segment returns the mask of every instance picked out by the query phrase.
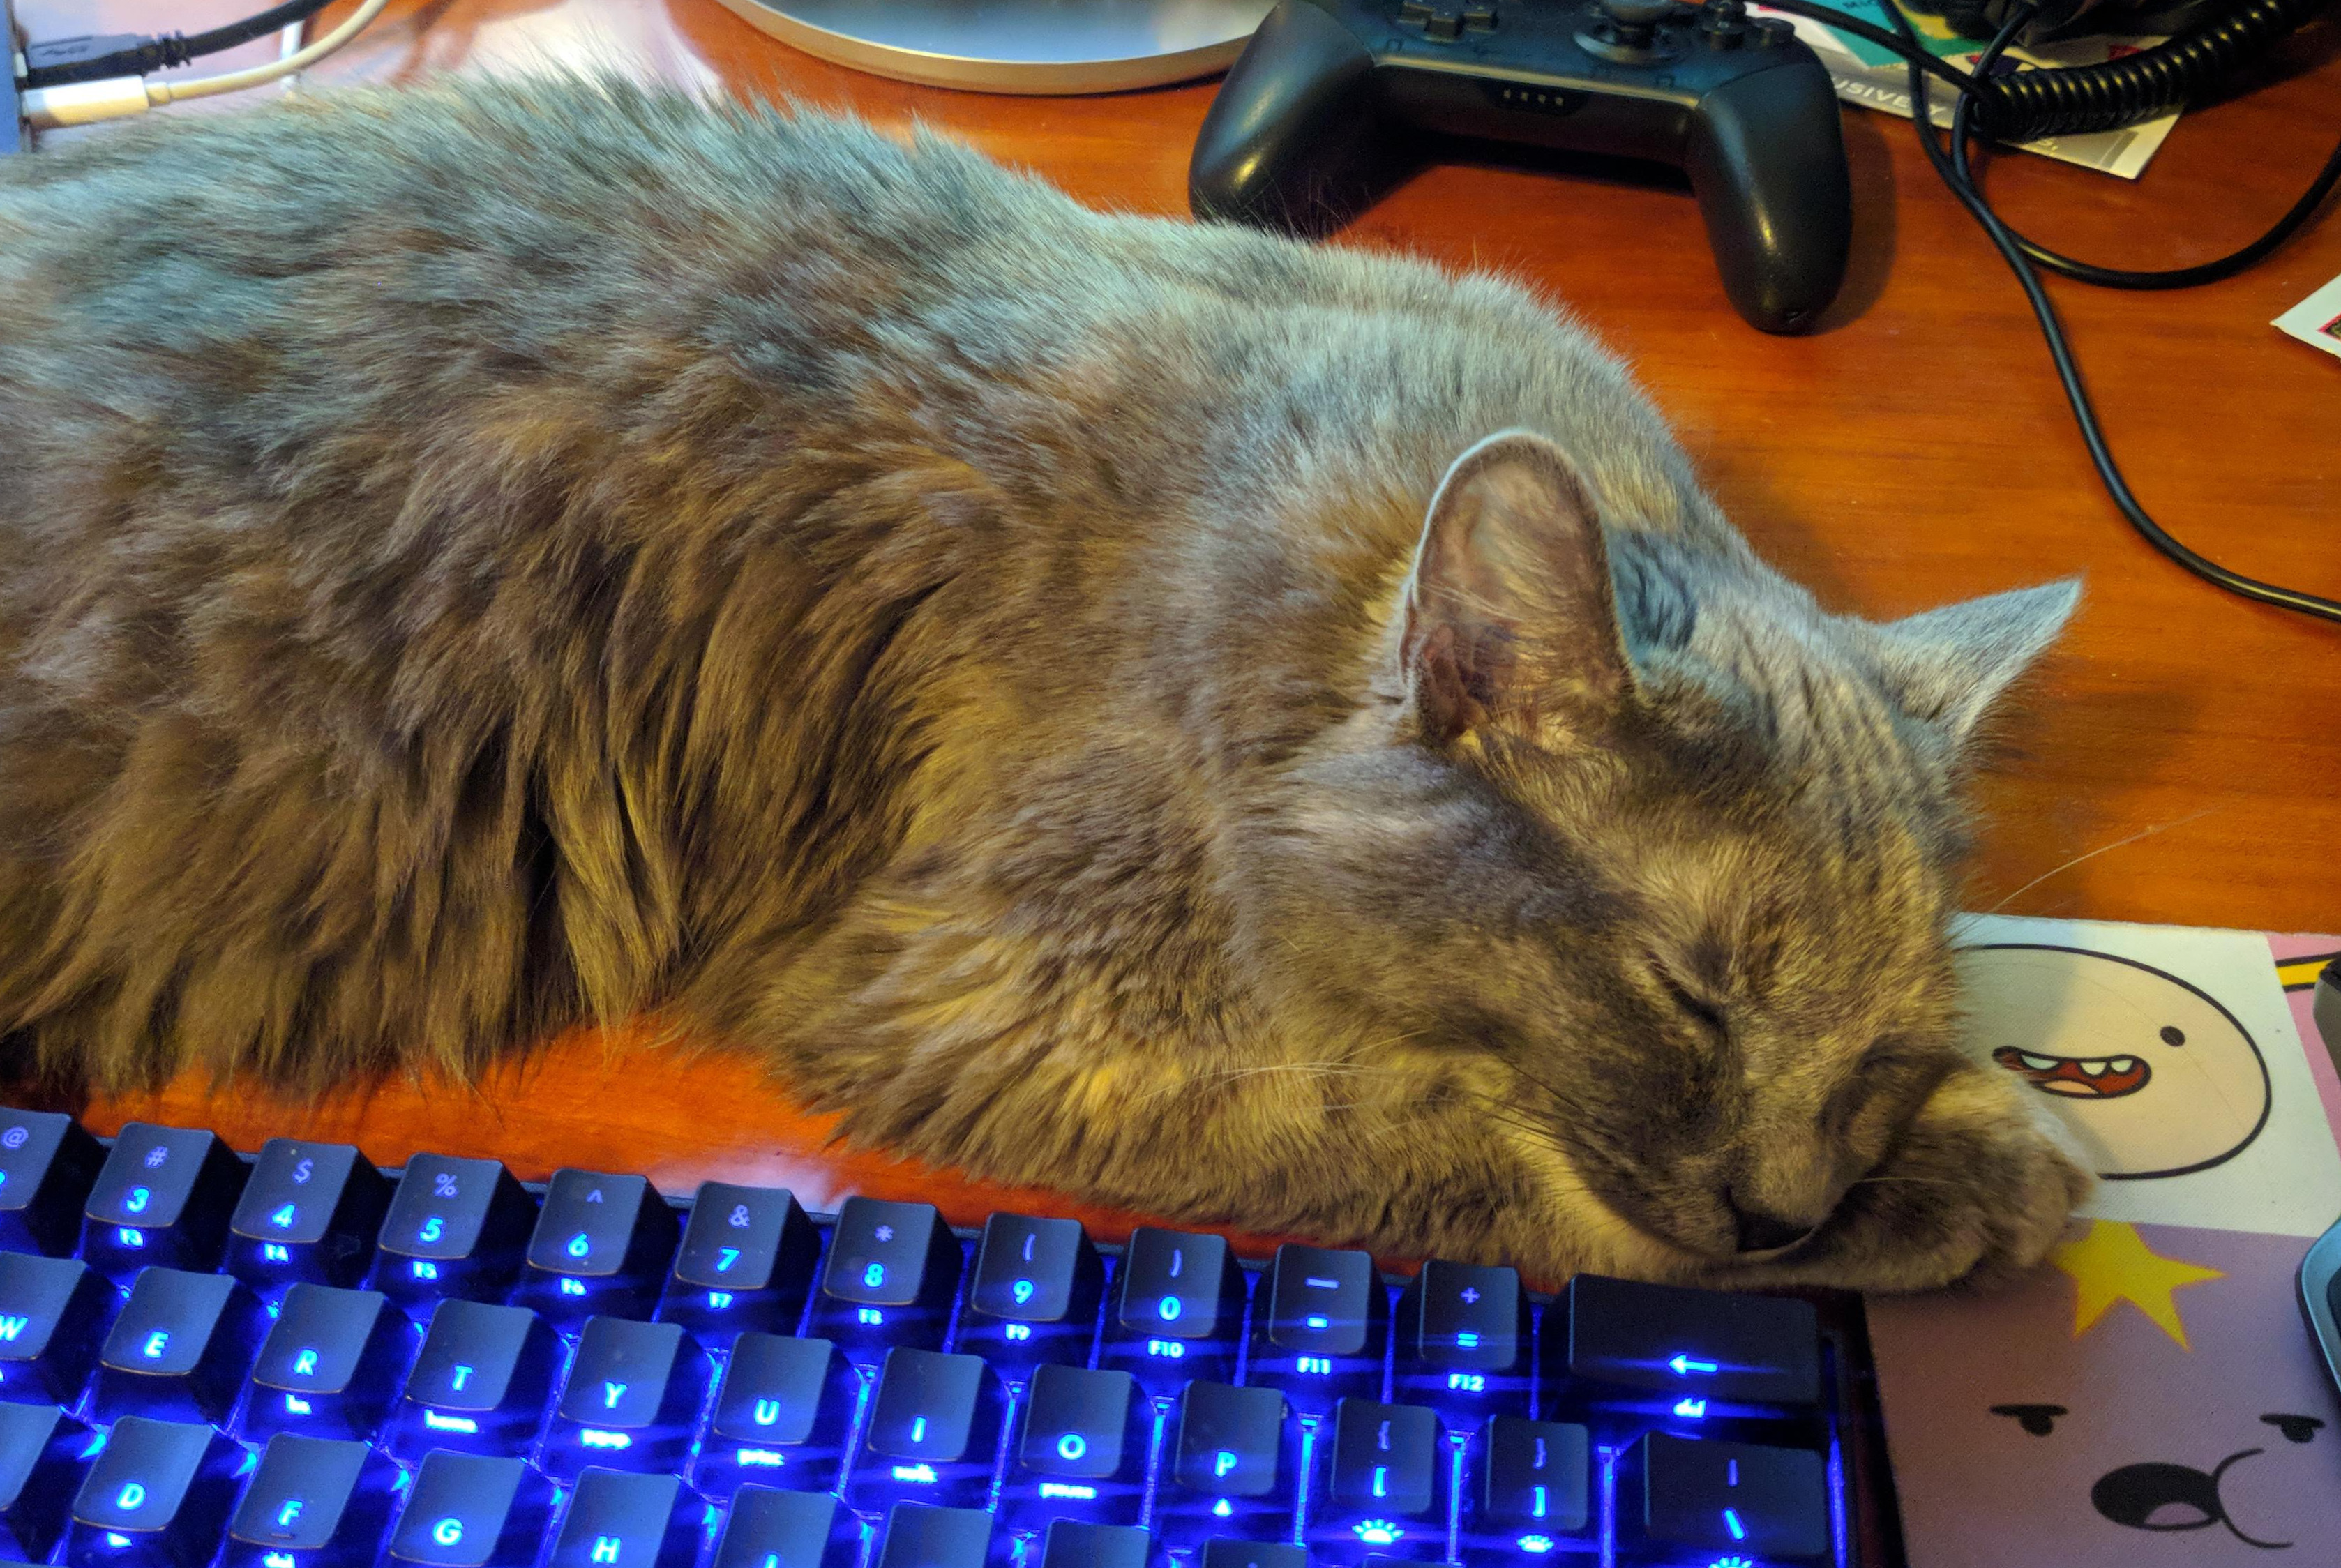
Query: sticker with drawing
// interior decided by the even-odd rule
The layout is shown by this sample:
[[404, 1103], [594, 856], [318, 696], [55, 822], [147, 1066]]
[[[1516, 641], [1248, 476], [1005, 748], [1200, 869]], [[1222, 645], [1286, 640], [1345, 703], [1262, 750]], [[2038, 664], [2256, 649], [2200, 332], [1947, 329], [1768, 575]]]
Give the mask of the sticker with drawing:
[[2333, 1221], [2341, 1183], [2341, 1149], [2320, 1100], [2319, 1085], [2266, 937], [2256, 933], [1978, 916], [1961, 923], [1958, 954], [1967, 1050], [1996, 1075], [2017, 1083], [2037, 1109], [2061, 1121], [2101, 1184], [2081, 1211], [2091, 1217], [2316, 1236]]
[[2326, 1568], [2341, 1532], [2341, 1491], [2329, 1484], [2341, 1457], [2341, 1414], [2300, 1327], [2291, 1279], [2304, 1245], [2297, 1239], [2103, 1220], [2091, 1222], [2033, 1277], [1998, 1294], [1871, 1300], [1868, 1311], [1910, 1568], [2207, 1568], [2249, 1563]]
[[2218, 1568], [2224, 1564], [2330, 1565], [2341, 1538], [2341, 1406], [2302, 1325], [2296, 1278], [2305, 1249], [2341, 1209], [2341, 1079], [2315, 1024], [2310, 970], [2341, 945], [2329, 938], [1993, 917], [1962, 923], [1967, 1049], [2067, 1126], [2105, 1180], [2043, 1267], [1997, 1291], [1870, 1299], [1867, 1313], [1909, 1568]]
[[2053, 1099], [2102, 1177], [2122, 1181], [2178, 1176], [2216, 1166], [2246, 1148], [2266, 1124], [2270, 1103], [2269, 1071], [2250, 1034], [2226, 1007], [2190, 982], [2136, 959], [2074, 948], [2023, 944], [1995, 944], [1967, 948], [1958, 956], [1973, 1037], [1987, 1047], [1990, 1059]]

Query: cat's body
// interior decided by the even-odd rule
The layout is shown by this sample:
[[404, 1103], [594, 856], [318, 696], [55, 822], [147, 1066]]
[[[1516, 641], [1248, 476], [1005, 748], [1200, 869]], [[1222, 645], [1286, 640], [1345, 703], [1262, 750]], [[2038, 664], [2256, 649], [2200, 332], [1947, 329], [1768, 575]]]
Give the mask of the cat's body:
[[2007, 1088], [1956, 1058], [1942, 931], [1960, 835], [1956, 755], [1982, 707], [2055, 632], [2070, 592], [2010, 596], [1885, 630], [1831, 619], [1753, 558], [1614, 363], [1509, 284], [1227, 231], [1096, 215], [957, 148], [572, 84], [331, 99], [15, 161], [0, 179], [0, 1032], [10, 1073], [135, 1085], [192, 1067], [311, 1089], [429, 1063], [462, 1074], [573, 1021], [650, 1013], [767, 1055], [782, 1080], [863, 1136], [943, 1162], [1170, 1215], [1527, 1266], [1923, 1285], [2037, 1257], [2082, 1181]]

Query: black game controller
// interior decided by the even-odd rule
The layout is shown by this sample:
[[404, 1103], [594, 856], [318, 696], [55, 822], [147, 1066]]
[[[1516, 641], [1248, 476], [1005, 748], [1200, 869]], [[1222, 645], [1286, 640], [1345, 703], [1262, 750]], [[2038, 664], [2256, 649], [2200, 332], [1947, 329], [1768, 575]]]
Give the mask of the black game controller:
[[1372, 197], [1390, 164], [1378, 134], [1390, 124], [1551, 148], [1615, 154], [1673, 164], [1686, 171], [1699, 203], [1727, 295], [1748, 322], [1769, 332], [1808, 327], [1838, 292], [1849, 252], [1851, 196], [1836, 96], [1824, 66], [1782, 22], [1746, 18], [1738, 0], [1710, 0], [1705, 7], [1653, 0], [1280, 0], [1231, 70], [1204, 121], [1190, 169], [1190, 198], [1196, 214], [1300, 231], [1328, 227]]

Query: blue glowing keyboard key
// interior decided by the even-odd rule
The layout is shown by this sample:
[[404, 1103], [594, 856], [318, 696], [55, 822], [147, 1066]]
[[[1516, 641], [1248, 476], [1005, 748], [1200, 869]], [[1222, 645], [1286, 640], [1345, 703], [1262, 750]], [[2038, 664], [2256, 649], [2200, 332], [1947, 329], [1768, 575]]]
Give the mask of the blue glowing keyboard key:
[[849, 1479], [847, 1501], [860, 1511], [873, 1512], [896, 1500], [911, 1500], [948, 1507], [977, 1507], [984, 1502], [991, 1476], [1003, 1411], [1001, 1384], [981, 1357], [898, 1347], [887, 1355], [875, 1389], [858, 1457]]
[[1104, 1332], [1104, 1365], [1130, 1371], [1150, 1395], [1168, 1396], [1191, 1380], [1232, 1381], [1246, 1298], [1246, 1276], [1222, 1236], [1142, 1226], [1134, 1231], [1123, 1255]]
[[1270, 1387], [1235, 1387], [1215, 1383], [1195, 1383], [1184, 1389], [1171, 1417], [1169, 1463], [1157, 1495], [1155, 1527], [1167, 1552], [1192, 1551], [1214, 1534], [1264, 1541], [1291, 1540], [1299, 1474], [1299, 1422], [1291, 1417], [1283, 1393]]
[[932, 1505], [906, 1502], [896, 1503], [889, 1513], [872, 1563], [872, 1568], [986, 1568], [991, 1547], [991, 1516], [981, 1509]]
[[1387, 1292], [1368, 1253], [1284, 1244], [1260, 1284], [1261, 1307], [1256, 1315], [1246, 1381], [1282, 1387], [1297, 1410], [1305, 1414], [1328, 1414], [1341, 1397], [1379, 1398], [1389, 1314]]
[[1609, 1424], [1678, 1416], [1691, 1418], [1808, 1414], [1819, 1399], [1819, 1345], [1816, 1311], [1809, 1302], [1639, 1283], [1579, 1273], [1545, 1313], [1541, 1367], [1549, 1411], [1607, 1417]]
[[1488, 1565], [1564, 1551], [1597, 1550], [1589, 1433], [1582, 1424], [1535, 1421], [1504, 1415], [1491, 1418], [1473, 1440], [1461, 1512], [1461, 1552], [1466, 1563]]
[[305, 1281], [337, 1286], [354, 1286], [366, 1272], [391, 1194], [391, 1184], [354, 1146], [273, 1138], [262, 1147], [232, 1216], [224, 1269], [243, 1279], [266, 1300], [276, 1301], [294, 1283]]
[[592, 1315], [649, 1318], [674, 1254], [681, 1229], [676, 1213], [644, 1176], [564, 1168], [553, 1175], [526, 1251], [526, 1265], [512, 1303], [537, 1309], [559, 1327], [570, 1331]]
[[403, 1479], [394, 1465], [363, 1443], [281, 1434], [270, 1440], [231, 1519], [220, 1568], [374, 1568]]
[[248, 1287], [231, 1276], [151, 1267], [139, 1273], [101, 1351], [91, 1409], [96, 1421], [110, 1423], [124, 1415], [148, 1415], [158, 1419], [223, 1423], [233, 1407], [269, 1322], [264, 1307]]
[[835, 1486], [862, 1381], [849, 1363], [827, 1340], [752, 1333], [741, 1335], [728, 1359], [702, 1443], [693, 1479], [700, 1490], [721, 1500], [748, 1482], [806, 1492], [824, 1492]]
[[712, 1372], [706, 1355], [678, 1325], [596, 1316], [586, 1321], [543, 1444], [541, 1465], [558, 1480], [574, 1479], [588, 1464], [625, 1471], [681, 1470], [686, 1458]]
[[791, 1333], [801, 1320], [819, 1263], [822, 1246], [816, 1228], [789, 1190], [707, 1181], [700, 1188], [656, 1313], [660, 1321], [680, 1324], [710, 1350], [721, 1353], [743, 1331]]
[[67, 1524], [70, 1504], [85, 1477], [89, 1460], [102, 1442], [90, 1429], [51, 1404], [0, 1404], [0, 1548], [30, 1563], [43, 1563]]
[[0, 1250], [64, 1256], [71, 1253], [79, 1236], [87, 1195], [105, 1158], [105, 1150], [72, 1116], [0, 1107]]
[[1638, 1440], [1620, 1458], [1617, 1485], [1619, 1561], [1627, 1563], [1673, 1563], [1689, 1553], [1740, 1556], [1768, 1564], [1820, 1564], [1831, 1553], [1825, 1472], [1820, 1454], [1806, 1450], [1693, 1439], [1653, 1432]]
[[245, 1442], [264, 1442], [279, 1432], [315, 1437], [370, 1441], [379, 1433], [416, 1347], [412, 1325], [381, 1293], [334, 1288], [304, 1282], [289, 1290], [255, 1359], [238, 1434]]
[[1038, 1568], [1148, 1568], [1151, 1539], [1148, 1531], [1132, 1526], [1091, 1523], [1061, 1517], [1050, 1523], [1043, 1535]]
[[77, 1403], [119, 1305], [119, 1297], [105, 1280], [77, 1260], [29, 1254], [0, 1253], [0, 1395], [21, 1399], [38, 1398], [66, 1405]]
[[500, 1162], [418, 1153], [407, 1162], [377, 1235], [375, 1261], [366, 1282], [418, 1316], [426, 1315], [434, 1302], [446, 1297], [499, 1301], [519, 1273], [523, 1251], [535, 1220], [536, 1202]]
[[692, 1568], [702, 1541], [706, 1504], [672, 1474], [651, 1474], [589, 1467], [581, 1475], [543, 1568]]
[[1021, 1429], [1013, 1444], [1001, 1497], [1002, 1518], [1012, 1531], [1039, 1533], [1051, 1519], [1069, 1518], [1111, 1524], [1135, 1524], [1140, 1521], [1153, 1414], [1130, 1374], [1118, 1370], [1093, 1371], [1050, 1364], [1033, 1369]]
[[1404, 1558], [1387, 1553], [1372, 1552], [1363, 1556], [1360, 1563], [1360, 1568], [1437, 1568], [1436, 1561], [1419, 1558]]
[[1095, 1248], [1078, 1222], [1000, 1213], [990, 1216], [979, 1244], [959, 1329], [957, 1348], [982, 1355], [1007, 1375], [1041, 1363], [1087, 1365], [1103, 1286], [1103, 1266]]
[[74, 1501], [64, 1560], [75, 1568], [201, 1568], [216, 1551], [247, 1453], [206, 1424], [168, 1422], [132, 1416], [117, 1421], [104, 1449], [97, 1454]]
[[860, 1557], [860, 1523], [828, 1494], [778, 1489], [764, 1485], [745, 1485], [737, 1492], [707, 1568], [852, 1568]]
[[387, 1425], [387, 1444], [393, 1456], [410, 1464], [435, 1447], [486, 1454], [519, 1454], [535, 1439], [562, 1357], [559, 1336], [540, 1316], [523, 1308], [451, 1299], [439, 1303]]
[[218, 1265], [231, 1213], [246, 1178], [246, 1167], [227, 1146], [210, 1131], [133, 1123], [125, 1125], [90, 1191], [85, 1208], [80, 1255], [115, 1284], [126, 1286], [139, 1269], [151, 1265], [205, 1272]]
[[534, 1568], [552, 1513], [553, 1487], [521, 1459], [439, 1450], [425, 1454], [413, 1473], [406, 1502], [391, 1533], [385, 1560], [429, 1568]]
[[854, 1196], [842, 1204], [813, 1306], [811, 1331], [833, 1340], [852, 1360], [873, 1365], [895, 1345], [940, 1350], [962, 1269], [961, 1246], [933, 1206], [921, 1203], [900, 1203]]
[[1319, 1444], [1327, 1450], [1325, 1491], [1322, 1504], [1311, 1504], [1309, 1550], [1320, 1562], [1360, 1564], [1369, 1553], [1445, 1554], [1449, 1459], [1438, 1418], [1429, 1408], [1344, 1398], [1336, 1408], [1329, 1444], [1320, 1427]]
[[1303, 1549], [1289, 1542], [1257, 1542], [1221, 1536], [1206, 1541], [1199, 1556], [1200, 1568], [1309, 1568], [1309, 1557]]
[[1509, 1267], [1470, 1265], [1431, 1260], [1401, 1294], [1396, 1315], [1395, 1388], [1400, 1398], [1436, 1407], [1451, 1429], [1469, 1430], [1488, 1416], [1503, 1414], [1525, 1416], [1530, 1408], [1532, 1336], [1529, 1304], [1517, 1272]]

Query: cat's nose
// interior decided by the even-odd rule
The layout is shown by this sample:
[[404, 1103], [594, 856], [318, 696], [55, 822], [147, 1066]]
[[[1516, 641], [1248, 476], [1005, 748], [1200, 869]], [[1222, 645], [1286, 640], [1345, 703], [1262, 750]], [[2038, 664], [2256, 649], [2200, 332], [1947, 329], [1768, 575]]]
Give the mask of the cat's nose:
[[1792, 1245], [1809, 1236], [1815, 1227], [1759, 1211], [1748, 1209], [1728, 1200], [1735, 1222], [1738, 1250], [1743, 1253], [1774, 1251]]

